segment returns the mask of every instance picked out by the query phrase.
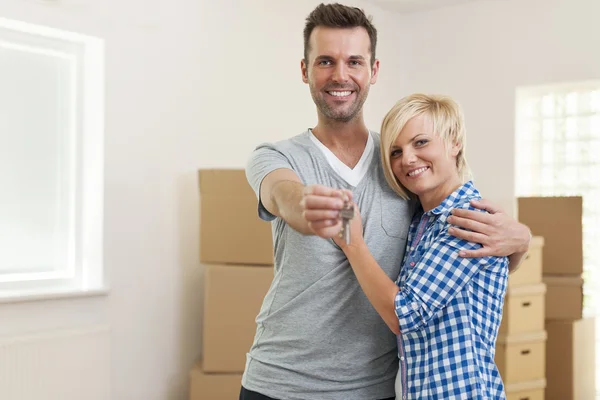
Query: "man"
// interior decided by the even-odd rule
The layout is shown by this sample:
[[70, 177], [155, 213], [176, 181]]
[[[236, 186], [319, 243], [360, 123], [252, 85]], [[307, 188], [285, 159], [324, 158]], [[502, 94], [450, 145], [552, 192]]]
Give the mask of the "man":
[[[275, 257], [275, 276], [257, 319], [256, 337], [247, 358], [240, 396], [241, 400], [289, 399], [344, 400], [367, 400], [394, 399], [394, 383], [398, 365], [396, 338], [375, 311], [362, 291], [343, 253], [330, 238], [340, 232], [339, 211], [343, 204], [339, 189], [350, 190], [361, 211], [365, 241], [379, 264], [392, 280], [397, 278], [404, 252], [408, 229], [415, 204], [401, 199], [388, 187], [383, 174], [379, 152], [379, 136], [366, 128], [363, 117], [363, 106], [371, 85], [377, 82], [379, 63], [375, 56], [377, 31], [361, 10], [337, 4], [321, 4], [308, 16], [304, 34], [304, 58], [301, 63], [302, 79], [308, 85], [318, 113], [318, 125], [288, 140], [259, 146], [250, 158], [247, 169], [248, 180], [259, 197], [259, 216], [272, 222]], [[488, 205], [489, 214], [475, 212], [457, 217], [451, 222], [474, 232], [460, 231], [455, 235], [484, 244], [478, 252], [499, 255], [514, 254], [513, 264], [517, 263], [529, 244], [529, 229]]]

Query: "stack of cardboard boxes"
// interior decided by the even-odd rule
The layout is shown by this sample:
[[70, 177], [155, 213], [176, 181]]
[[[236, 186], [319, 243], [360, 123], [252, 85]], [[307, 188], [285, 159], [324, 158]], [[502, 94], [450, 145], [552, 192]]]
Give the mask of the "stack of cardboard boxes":
[[546, 372], [547, 380], [546, 399], [567, 400], [593, 400], [595, 396], [595, 318], [583, 318], [583, 284], [582, 197], [530, 197], [518, 199], [519, 220], [530, 227], [534, 235], [544, 236], [545, 242], [543, 253], [543, 281], [547, 285], [545, 327], [547, 332], [546, 355]]
[[191, 370], [190, 400], [238, 400], [242, 376], [246, 361], [246, 355], [252, 344], [256, 329], [255, 320], [265, 295], [273, 279], [273, 250], [270, 224], [261, 221], [257, 216], [257, 198], [248, 184], [243, 170], [199, 170], [200, 201], [200, 260], [204, 267], [204, 304], [202, 360]]
[[504, 302], [503, 316], [497, 341], [495, 361], [503, 380], [508, 400], [519, 400], [525, 398], [529, 400], [543, 400], [546, 383], [545, 376], [545, 357], [546, 333], [544, 329], [544, 319], [546, 286], [542, 281], [542, 250], [544, 246], [544, 239], [540, 237], [534, 237], [531, 244], [529, 253], [519, 269], [509, 276], [507, 292]]

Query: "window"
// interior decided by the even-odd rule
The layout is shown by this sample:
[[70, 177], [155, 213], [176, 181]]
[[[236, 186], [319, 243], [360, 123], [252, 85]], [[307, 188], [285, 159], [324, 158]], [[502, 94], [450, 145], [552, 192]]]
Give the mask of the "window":
[[102, 289], [104, 284], [102, 269], [103, 173], [103, 43], [101, 39], [0, 18], [0, 139], [0, 299], [60, 292], [78, 292]]
[[[583, 196], [584, 300], [585, 309], [594, 312], [600, 308], [600, 228], [600, 131], [600, 81], [585, 82], [521, 89], [517, 91], [516, 174], [516, 196]], [[597, 387], [600, 391], [600, 357], [597, 357]], [[600, 332], [600, 318], [598, 318], [597, 332]], [[600, 350], [600, 340], [595, 346]]]

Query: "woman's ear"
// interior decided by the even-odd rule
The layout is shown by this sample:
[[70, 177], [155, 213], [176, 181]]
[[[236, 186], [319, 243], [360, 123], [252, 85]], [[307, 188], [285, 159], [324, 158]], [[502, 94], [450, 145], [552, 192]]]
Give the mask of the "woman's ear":
[[462, 149], [462, 144], [458, 143], [459, 142], [454, 142], [452, 146], [451, 152], [451, 156], [456, 157], [461, 153]]

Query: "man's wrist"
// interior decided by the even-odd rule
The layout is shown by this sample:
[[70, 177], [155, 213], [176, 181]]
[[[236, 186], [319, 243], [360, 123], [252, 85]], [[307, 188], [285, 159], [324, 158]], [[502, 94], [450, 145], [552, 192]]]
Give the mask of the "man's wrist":
[[528, 253], [529, 249], [533, 236], [531, 230], [527, 227], [525, 226], [528, 235], [526, 240], [520, 252], [524, 254], [524, 255]]

